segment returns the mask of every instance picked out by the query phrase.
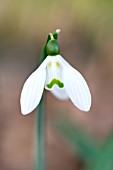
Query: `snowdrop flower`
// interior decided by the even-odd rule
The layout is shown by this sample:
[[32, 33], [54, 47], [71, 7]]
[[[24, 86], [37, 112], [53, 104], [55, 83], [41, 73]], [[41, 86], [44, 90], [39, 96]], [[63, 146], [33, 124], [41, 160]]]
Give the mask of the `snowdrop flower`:
[[[57, 98], [61, 100], [66, 100], [70, 98], [74, 105], [78, 108], [83, 111], [89, 111], [91, 104], [91, 95], [87, 84], [85, 80], [81, 74], [75, 69], [60, 55], [60, 51], [58, 43], [53, 37], [52, 39], [48, 41], [46, 48], [48, 56], [46, 58], [38, 68], [29, 76], [24, 85], [21, 93], [21, 97], [20, 101], [21, 105], [21, 111], [23, 115], [25, 115], [33, 111], [38, 105], [41, 99], [44, 89], [44, 88], [49, 91]], [[51, 36], [52, 38], [52, 33]]]

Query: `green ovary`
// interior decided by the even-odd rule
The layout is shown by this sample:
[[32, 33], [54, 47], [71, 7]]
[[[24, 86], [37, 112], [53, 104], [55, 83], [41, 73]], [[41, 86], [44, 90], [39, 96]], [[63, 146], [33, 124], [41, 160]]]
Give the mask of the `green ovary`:
[[64, 86], [64, 84], [60, 81], [57, 79], [53, 79], [50, 83], [46, 85], [50, 90], [55, 84], [58, 85], [59, 88], [63, 88]]

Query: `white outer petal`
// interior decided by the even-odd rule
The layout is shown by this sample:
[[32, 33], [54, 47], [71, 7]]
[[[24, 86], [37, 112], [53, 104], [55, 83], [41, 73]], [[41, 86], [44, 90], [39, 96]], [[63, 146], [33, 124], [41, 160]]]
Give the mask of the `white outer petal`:
[[81, 110], [84, 111], [89, 111], [91, 106], [91, 96], [89, 88], [85, 80], [81, 74], [76, 70], [65, 60], [60, 56], [59, 55], [59, 59], [63, 67], [63, 80], [65, 89], [68, 95], [74, 104], [75, 105]]
[[31, 112], [36, 108], [39, 103], [41, 99], [44, 88], [46, 77], [46, 68], [48, 61], [49, 57], [47, 57], [44, 61], [39, 67], [39, 68], [30, 75], [26, 81], [23, 87], [21, 94], [20, 103], [21, 107], [21, 111], [23, 115], [25, 115]]
[[58, 88], [55, 84], [51, 91], [52, 94], [57, 98], [61, 100], [68, 100], [69, 98], [64, 88]]

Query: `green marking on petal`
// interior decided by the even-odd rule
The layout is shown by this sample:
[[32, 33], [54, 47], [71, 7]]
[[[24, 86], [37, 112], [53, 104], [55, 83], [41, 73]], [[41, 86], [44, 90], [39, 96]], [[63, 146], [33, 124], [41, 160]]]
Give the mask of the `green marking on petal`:
[[52, 62], [49, 62], [48, 65], [49, 68], [51, 68], [52, 64]]
[[59, 68], [60, 67], [60, 63], [58, 62], [56, 62], [56, 67]]
[[61, 81], [57, 79], [53, 79], [50, 83], [46, 85], [50, 90], [55, 84], [58, 85], [59, 88], [63, 88], [64, 86], [64, 85]]

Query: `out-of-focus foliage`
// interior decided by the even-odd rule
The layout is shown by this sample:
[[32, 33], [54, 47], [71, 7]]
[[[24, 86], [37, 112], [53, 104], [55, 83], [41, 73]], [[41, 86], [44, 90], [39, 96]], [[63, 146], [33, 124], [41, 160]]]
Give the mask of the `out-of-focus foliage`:
[[99, 150], [99, 148], [96, 144], [93, 139], [83, 132], [76, 126], [69, 121], [64, 118], [65, 119], [62, 119], [55, 121], [54, 126], [55, 128], [59, 133], [60, 134], [68, 141], [70, 145], [75, 151], [76, 152], [78, 152], [79, 156], [83, 157], [81, 158], [85, 160], [86, 160], [86, 161], [91, 159], [92, 160], [94, 156], [98, 154]]
[[113, 168], [113, 156], [112, 158], [113, 152], [113, 136], [111, 133], [111, 137], [107, 139], [105, 144], [101, 147], [97, 146], [97, 141], [96, 141], [87, 135], [78, 128], [80, 127], [76, 127], [73, 123], [68, 120], [64, 119], [60, 119], [58, 122], [58, 120], [54, 122], [54, 126], [58, 133], [63, 136], [63, 137], [70, 145], [74, 150], [76, 154], [79, 153], [77, 154], [83, 158], [86, 162], [86, 165], [89, 167], [85, 169], [92, 170], [112, 170]]
[[94, 160], [93, 159], [93, 163], [91, 163], [89, 170], [112, 170], [113, 168], [113, 135], [112, 133], [109, 139], [108, 138], [106, 144], [103, 144], [105, 145], [101, 148], [101, 152], [97, 155], [96, 156]]

